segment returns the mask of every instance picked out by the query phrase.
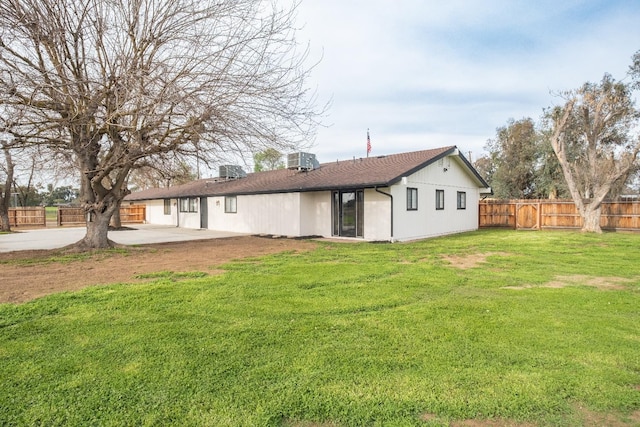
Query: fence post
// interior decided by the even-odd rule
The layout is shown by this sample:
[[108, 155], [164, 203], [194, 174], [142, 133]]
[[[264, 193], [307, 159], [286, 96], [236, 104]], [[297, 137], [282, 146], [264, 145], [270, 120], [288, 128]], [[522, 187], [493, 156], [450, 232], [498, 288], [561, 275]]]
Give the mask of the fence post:
[[537, 208], [538, 208], [537, 212], [538, 218], [537, 216], [538, 231], [542, 230], [542, 213], [544, 200], [538, 199], [537, 202]]

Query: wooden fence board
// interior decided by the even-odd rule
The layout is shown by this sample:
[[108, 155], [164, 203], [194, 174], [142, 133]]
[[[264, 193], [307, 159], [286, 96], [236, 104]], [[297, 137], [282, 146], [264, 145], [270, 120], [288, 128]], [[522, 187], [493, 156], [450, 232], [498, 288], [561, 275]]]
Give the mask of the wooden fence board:
[[491, 224], [492, 227], [504, 227], [515, 228], [515, 204], [505, 203], [499, 201], [489, 200], [481, 203], [479, 212], [480, 216], [480, 224]]
[[82, 208], [74, 207], [58, 207], [58, 226], [75, 225], [86, 225], [86, 214]]
[[[31, 227], [46, 227], [46, 211], [45, 207], [38, 206], [36, 207], [25, 207], [9, 208], [9, 214], [10, 226], [16, 228], [28, 226]], [[57, 226], [81, 225], [85, 225], [86, 214], [82, 208], [72, 207], [59, 207], [57, 213]], [[146, 205], [129, 205], [121, 207], [120, 212], [122, 223], [144, 223], [146, 215]]]
[[146, 205], [131, 205], [127, 206], [121, 206], [120, 210], [121, 223], [144, 223], [146, 216]]
[[[82, 208], [70, 207], [60, 207], [58, 210], [58, 226], [73, 225], [84, 225], [86, 222], [86, 214]], [[146, 205], [129, 205], [120, 207], [120, 215], [122, 223], [142, 223], [145, 221], [146, 213]]]
[[[553, 229], [557, 228], [578, 229], [582, 227], [582, 220], [573, 201], [567, 200], [486, 200], [479, 203], [479, 227], [508, 227], [516, 229]], [[640, 230], [640, 201], [607, 201], [602, 203], [601, 228], [609, 230]]]
[[11, 227], [30, 226], [30, 227], [37, 226], [46, 226], [46, 215], [45, 208], [40, 206], [34, 207], [25, 207], [9, 208], [9, 221]]

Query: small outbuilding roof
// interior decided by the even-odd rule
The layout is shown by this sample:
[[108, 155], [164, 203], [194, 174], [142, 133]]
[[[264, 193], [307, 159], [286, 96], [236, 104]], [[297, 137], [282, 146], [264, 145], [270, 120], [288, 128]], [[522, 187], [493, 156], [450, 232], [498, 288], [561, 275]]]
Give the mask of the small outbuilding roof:
[[444, 157], [454, 155], [480, 187], [488, 188], [488, 185], [463, 155], [458, 152], [457, 146], [450, 146], [435, 149], [364, 158], [356, 158], [349, 160], [324, 163], [317, 168], [310, 170], [287, 169], [250, 173], [244, 178], [228, 180], [212, 178], [199, 180], [173, 187], [149, 189], [127, 195], [125, 201], [134, 201], [186, 197], [238, 195], [335, 190], [339, 189], [387, 187], [400, 181], [402, 177], [407, 176]]

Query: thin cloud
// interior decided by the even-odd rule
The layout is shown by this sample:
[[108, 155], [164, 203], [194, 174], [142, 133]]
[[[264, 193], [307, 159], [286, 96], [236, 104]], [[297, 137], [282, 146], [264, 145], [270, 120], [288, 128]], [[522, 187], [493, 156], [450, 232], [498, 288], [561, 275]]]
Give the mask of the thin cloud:
[[370, 127], [373, 154], [382, 154], [454, 144], [477, 157], [482, 151], [487, 139], [494, 137], [496, 128], [504, 125], [509, 118], [531, 117], [536, 121], [545, 107], [562, 102], [552, 92], [576, 88], [586, 81], [598, 81], [606, 71], [619, 79], [624, 78], [634, 52], [640, 49], [640, 3], [625, 1], [551, 1], [480, 1], [457, 0], [446, 2], [410, 0], [391, 2], [384, 0], [327, 0], [320, 2], [304, 0], [299, 10], [299, 21], [305, 25], [300, 34], [302, 41], [310, 41], [313, 58], [324, 57], [314, 72], [312, 85], [317, 86], [320, 97], [334, 100], [328, 121], [331, 126], [319, 130], [314, 149], [322, 161], [361, 155], [366, 147], [366, 129]]

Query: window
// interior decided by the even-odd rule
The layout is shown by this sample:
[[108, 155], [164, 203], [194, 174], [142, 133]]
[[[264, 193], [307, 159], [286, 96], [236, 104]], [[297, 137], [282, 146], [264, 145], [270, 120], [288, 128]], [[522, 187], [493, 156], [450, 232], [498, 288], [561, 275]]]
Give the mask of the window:
[[416, 188], [407, 188], [407, 210], [418, 210], [418, 189]]
[[180, 212], [197, 212], [197, 198], [181, 198], [179, 204]]
[[226, 196], [225, 199], [225, 213], [236, 213], [237, 211], [237, 196]]
[[171, 215], [171, 200], [169, 199], [164, 199], [164, 215]]
[[184, 198], [181, 198], [179, 201], [179, 208], [180, 212], [188, 212], [188, 199]]
[[457, 192], [457, 209], [462, 210], [462, 209], [466, 209], [466, 192]]
[[195, 198], [189, 198], [189, 212], [197, 212], [197, 205], [198, 207], [197, 199]]
[[444, 204], [444, 190], [436, 190], [436, 210], [443, 210], [445, 205]]

